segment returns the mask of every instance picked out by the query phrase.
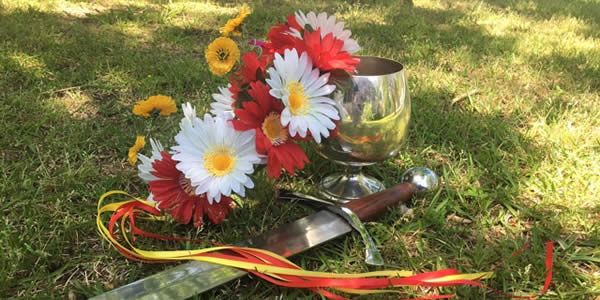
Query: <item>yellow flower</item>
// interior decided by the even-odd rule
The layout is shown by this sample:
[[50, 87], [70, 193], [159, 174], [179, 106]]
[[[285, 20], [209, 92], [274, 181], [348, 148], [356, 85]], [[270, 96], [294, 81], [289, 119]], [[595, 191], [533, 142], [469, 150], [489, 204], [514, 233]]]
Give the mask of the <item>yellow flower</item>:
[[205, 51], [205, 57], [209, 65], [210, 71], [214, 74], [220, 76], [224, 75], [230, 71], [240, 57], [240, 51], [236, 43], [229, 38], [223, 37], [219, 37], [212, 42]]
[[234, 36], [241, 36], [241, 32], [237, 30], [238, 28], [247, 16], [251, 14], [251, 11], [246, 4], [240, 10], [237, 17], [233, 19], [228, 20], [228, 21], [224, 26], [220, 28], [220, 33], [224, 36], [229, 36], [230, 33]]
[[128, 155], [128, 159], [129, 163], [134, 167], [137, 161], [137, 155], [140, 149], [141, 150], [145, 145], [145, 137], [143, 136], [137, 136], [135, 143], [129, 150]]
[[133, 113], [137, 115], [141, 115], [149, 118], [151, 112], [156, 109], [159, 110], [161, 115], [167, 116], [178, 110], [174, 101], [171, 97], [162, 95], [156, 95], [150, 97], [146, 100], [138, 101], [135, 105], [133, 109]]

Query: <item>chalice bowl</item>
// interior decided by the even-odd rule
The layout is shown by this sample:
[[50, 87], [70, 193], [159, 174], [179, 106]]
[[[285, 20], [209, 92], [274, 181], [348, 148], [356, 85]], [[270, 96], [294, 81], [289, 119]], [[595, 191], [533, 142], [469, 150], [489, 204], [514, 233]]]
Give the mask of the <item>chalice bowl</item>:
[[362, 167], [375, 164], [397, 154], [402, 145], [407, 133], [411, 111], [410, 99], [403, 65], [398, 62], [388, 59], [370, 56], [361, 56], [359, 65], [353, 74], [332, 74], [331, 80], [338, 86], [332, 95], [341, 118], [336, 131], [331, 138], [320, 144], [316, 145], [316, 151], [325, 158], [345, 166], [345, 172], [327, 176], [319, 183], [319, 191], [325, 198], [344, 203], [384, 189], [383, 183], [375, 178], [362, 174]]

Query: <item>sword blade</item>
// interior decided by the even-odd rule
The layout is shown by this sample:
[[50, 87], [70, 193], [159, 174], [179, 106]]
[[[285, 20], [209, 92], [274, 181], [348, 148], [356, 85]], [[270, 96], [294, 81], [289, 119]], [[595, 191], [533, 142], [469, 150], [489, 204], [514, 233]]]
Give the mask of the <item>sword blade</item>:
[[[185, 299], [247, 274], [246, 272], [233, 268], [202, 262], [192, 261], [158, 273], [105, 293], [92, 298], [94, 300], [147, 299]], [[344, 219], [328, 211], [323, 210], [285, 225], [275, 230], [265, 233], [246, 242], [243, 246], [265, 249], [280, 255], [287, 257], [304, 251], [350, 232], [352, 228]]]

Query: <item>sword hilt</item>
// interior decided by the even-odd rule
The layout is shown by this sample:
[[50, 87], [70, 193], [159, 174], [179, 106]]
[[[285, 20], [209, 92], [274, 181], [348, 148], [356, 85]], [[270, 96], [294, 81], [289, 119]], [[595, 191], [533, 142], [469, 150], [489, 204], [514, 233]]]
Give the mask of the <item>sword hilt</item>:
[[342, 205], [352, 210], [362, 221], [370, 221], [375, 219], [384, 213], [390, 208], [400, 203], [406, 203], [411, 199], [416, 190], [415, 184], [410, 183], [404, 183], [388, 189], [348, 202]]
[[416, 192], [427, 191], [431, 191], [437, 187], [437, 177], [433, 171], [423, 167], [416, 167], [408, 170], [403, 174], [402, 179], [403, 183], [386, 190], [376, 193], [368, 195], [359, 199], [348, 202], [342, 205], [352, 210], [362, 221], [369, 221], [376, 218], [385, 212], [389, 208], [401, 203], [405, 203], [409, 201]]

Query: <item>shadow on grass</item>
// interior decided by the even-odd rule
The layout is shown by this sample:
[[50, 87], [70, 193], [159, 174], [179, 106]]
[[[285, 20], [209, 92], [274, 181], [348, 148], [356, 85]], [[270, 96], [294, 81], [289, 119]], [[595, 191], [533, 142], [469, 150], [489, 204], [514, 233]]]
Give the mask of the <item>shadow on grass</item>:
[[358, 37], [363, 47], [370, 55], [374, 53], [397, 59], [409, 66], [418, 63], [422, 63], [434, 67], [441, 66], [452, 72], [452, 70], [446, 61], [440, 61], [442, 54], [451, 53], [458, 55], [462, 61], [462, 65], [477, 65], [485, 56], [502, 56], [511, 51], [516, 40], [511, 37], [500, 37], [492, 36], [470, 16], [457, 9], [432, 9], [407, 5], [401, 5], [395, 9], [390, 8], [380, 12], [383, 19], [379, 23], [371, 22], [349, 23], [353, 30], [353, 36]]
[[[560, 17], [574, 18], [583, 23], [583, 27], [578, 34], [591, 38], [600, 39], [600, 3], [593, 1], [569, 0], [537, 0], [524, 2], [512, 0], [510, 1], [484, 0], [487, 4], [500, 9], [505, 9], [531, 19], [539, 21], [548, 21]], [[565, 86], [574, 83], [574, 89], [600, 91], [600, 65], [592, 63], [589, 58], [600, 57], [600, 51], [598, 47], [593, 47], [588, 49], [577, 49], [575, 53], [561, 54], [554, 52], [548, 55], [532, 56], [532, 63], [539, 69], [559, 74], [567, 79], [561, 81]]]
[[[98, 284], [85, 285], [87, 275], [80, 271], [83, 265], [93, 262], [102, 265], [97, 257], [120, 258], [117, 253], [106, 250], [94, 229], [95, 204], [100, 192], [119, 188], [143, 195], [142, 184], [134, 175], [134, 169], [125, 165], [123, 159], [136, 134], [150, 131], [158, 136], [173, 136], [160, 130], [163, 126], [174, 130], [179, 118], [144, 120], [131, 114], [132, 103], [149, 95], [161, 93], [173, 96], [178, 101], [191, 100], [202, 106], [207, 105], [206, 85], [217, 80], [207, 72], [203, 62], [203, 44], [215, 33], [209, 30], [158, 25], [160, 12], [133, 7], [118, 7], [87, 17], [76, 17], [40, 11], [34, 8], [0, 11], [0, 35], [4, 36], [0, 50], [0, 88], [3, 101], [0, 107], [2, 114], [0, 142], [3, 146], [1, 163], [9, 163], [2, 176], [2, 213], [11, 222], [2, 227], [2, 249], [10, 249], [0, 264], [2, 270], [0, 295], [11, 296], [43, 290], [46, 296], [51, 297], [50, 293], [63, 294], [73, 289], [78, 293], [92, 294], [115, 276], [104, 272], [115, 267], [98, 270]], [[148, 32], [136, 31], [135, 23], [141, 20], [157, 23], [155, 30]], [[141, 278], [140, 271], [134, 270], [118, 276], [128, 281]], [[145, 272], [152, 272], [166, 267], [154, 265], [141, 268]]]
[[580, 53], [569, 55], [555, 53], [548, 55], [532, 57], [532, 62], [541, 69], [558, 74], [559, 78], [557, 85], [562, 85], [561, 88], [570, 89], [574, 89], [583, 92], [596, 92], [600, 91], [600, 65], [594, 64], [590, 62], [590, 58], [595, 57], [600, 57], [600, 48], [593, 48], [586, 51], [581, 51]]
[[[188, 28], [162, 25], [160, 11], [137, 7], [117, 7], [81, 18], [43, 12], [33, 9], [16, 11], [8, 15], [3, 15], [3, 21], [6, 25], [2, 30], [8, 45], [6, 50], [22, 53], [37, 60], [54, 76], [40, 82], [24, 82], [18, 78], [6, 78], [20, 88], [35, 88], [52, 86], [59, 90], [69, 83], [72, 87], [95, 88], [94, 100], [106, 103], [118, 103], [116, 96], [132, 96], [136, 90], [153, 90], [157, 92], [163, 90], [184, 91], [201, 88], [201, 82], [208, 79], [203, 56], [203, 47], [196, 45], [207, 42], [215, 33], [209, 29]], [[189, 46], [197, 50], [184, 53], [172, 53]], [[138, 24], [149, 25], [152, 30], [143, 30]], [[144, 95], [135, 94], [135, 99]], [[108, 90], [103, 95], [100, 90]]]
[[[568, 262], [573, 255], [575, 246], [592, 249], [587, 242], [591, 235], [577, 236], [562, 226], [558, 212], [520, 202], [521, 188], [543, 159], [546, 149], [538, 147], [533, 141], [521, 135], [515, 127], [518, 120], [511, 116], [485, 115], [449, 105], [439, 99], [447, 99], [447, 91], [425, 90], [414, 96], [416, 101], [410, 145], [418, 146], [417, 153], [426, 147], [425, 157], [414, 159], [417, 164], [437, 164], [435, 171], [444, 176], [446, 181], [440, 194], [432, 200], [417, 204], [417, 225], [408, 224], [400, 231], [408, 234], [413, 230], [428, 241], [427, 245], [431, 250], [425, 253], [433, 257], [443, 257], [444, 264], [449, 267], [454, 266], [470, 272], [483, 271], [510, 257], [512, 253], [527, 243], [532, 243], [532, 249], [508, 261], [496, 270], [496, 278], [488, 281], [492, 287], [503, 291], [527, 294], [535, 294], [539, 292], [546, 274], [544, 262], [544, 242], [555, 241], [553, 292], [569, 297], [593, 294], [593, 288], [581, 286], [577, 289], [563, 283], [575, 278], [587, 283], [591, 279]], [[478, 297], [483, 291], [469, 288], [460, 288], [456, 291], [464, 298]], [[448, 253], [469, 253], [470, 260], [447, 256]], [[431, 153], [448, 153], [445, 158], [426, 156]], [[435, 268], [435, 260], [431, 259], [431, 264], [420, 266], [426, 269]], [[582, 264], [594, 264], [592, 257]], [[414, 246], [406, 246], [414, 252]]]
[[483, 0], [487, 3], [501, 9], [505, 9], [518, 12], [521, 14], [541, 20], [549, 20], [557, 16], [568, 17], [574, 17], [583, 21], [590, 26], [590, 32], [597, 34], [600, 29], [600, 3], [592, 1], [578, 0], [535, 0], [526, 2], [515, 0], [510, 0], [506, 1], [500, 0]]

